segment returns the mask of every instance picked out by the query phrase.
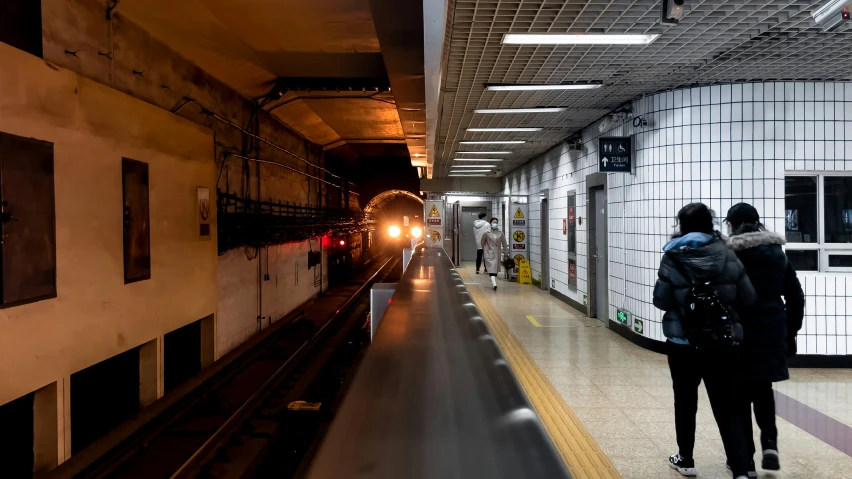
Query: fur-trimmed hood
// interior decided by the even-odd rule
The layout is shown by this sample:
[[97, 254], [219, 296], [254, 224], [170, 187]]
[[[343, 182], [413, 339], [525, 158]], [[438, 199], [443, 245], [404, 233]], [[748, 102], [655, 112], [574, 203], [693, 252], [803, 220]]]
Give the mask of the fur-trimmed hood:
[[768, 231], [757, 231], [730, 236], [725, 239], [727, 246], [734, 251], [740, 251], [764, 245], [782, 245], [786, 244], [785, 238], [776, 233]]

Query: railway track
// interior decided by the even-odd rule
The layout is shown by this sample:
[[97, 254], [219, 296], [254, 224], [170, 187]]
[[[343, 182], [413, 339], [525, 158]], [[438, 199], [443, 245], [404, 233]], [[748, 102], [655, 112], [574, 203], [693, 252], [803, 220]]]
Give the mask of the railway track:
[[[295, 473], [329, 415], [348, 372], [355, 364], [366, 338], [363, 329], [369, 307], [369, 292], [372, 284], [390, 279], [396, 281], [401, 274], [401, 258], [395, 256], [386, 260], [373, 275], [330, 293], [323, 309], [322, 297], [315, 302], [316, 308], [307, 308], [248, 352], [211, 378], [180, 402], [101, 458], [79, 471], [51, 476], [76, 479], [123, 478], [133, 479], [244, 478], [275, 472], [275, 477], [288, 477]], [[265, 461], [269, 451], [287, 451], [274, 461]]]

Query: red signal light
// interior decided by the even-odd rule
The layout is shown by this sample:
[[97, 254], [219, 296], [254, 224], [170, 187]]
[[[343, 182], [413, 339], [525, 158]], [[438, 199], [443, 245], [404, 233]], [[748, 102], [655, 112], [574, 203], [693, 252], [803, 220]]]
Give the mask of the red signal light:
[[339, 244], [342, 246], [345, 246], [346, 243], [345, 240], [340, 240]]

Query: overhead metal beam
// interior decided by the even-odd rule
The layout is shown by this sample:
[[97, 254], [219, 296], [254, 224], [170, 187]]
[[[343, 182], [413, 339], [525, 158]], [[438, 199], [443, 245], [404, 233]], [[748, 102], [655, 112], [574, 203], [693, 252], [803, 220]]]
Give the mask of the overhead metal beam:
[[390, 0], [370, 0], [370, 6], [377, 35], [402, 127], [414, 166], [426, 166], [426, 126], [424, 64], [423, 2], [419, 0], [408, 1]]
[[478, 177], [452, 177], [450, 178], [420, 179], [420, 191], [434, 193], [487, 193], [492, 194], [500, 192], [502, 187], [500, 178]]

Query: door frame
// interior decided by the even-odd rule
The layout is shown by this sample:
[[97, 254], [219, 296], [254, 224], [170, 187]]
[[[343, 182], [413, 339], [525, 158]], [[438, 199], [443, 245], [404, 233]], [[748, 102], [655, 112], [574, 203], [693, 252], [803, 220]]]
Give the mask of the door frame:
[[[486, 221], [490, 221], [490, 218], [494, 216], [492, 210], [493, 204], [489, 201], [457, 201], [459, 217], [458, 223], [459, 229], [459, 243], [461, 243], [461, 238], [464, 237], [464, 232], [461, 231], [463, 222], [462, 217], [464, 208], [473, 207], [484, 207], [486, 210]], [[464, 249], [460, 244], [459, 251], [459, 265], [464, 261], [472, 261], [462, 258]]]
[[607, 173], [593, 173], [586, 176], [587, 220], [587, 233], [588, 239], [587, 243], [588, 299], [588, 316], [597, 318], [603, 322], [605, 327], [609, 328], [610, 319], [607, 313], [605, 318], [599, 318], [597, 308], [597, 281], [602, 276], [607, 283], [605, 303], [609, 305], [608, 272], [609, 267], [608, 248], [608, 225], [604, 224], [605, 235], [603, 242], [606, 259], [603, 274], [599, 274], [597, 270], [597, 262], [594, 253], [594, 249], [596, 242], [596, 213], [597, 207], [594, 196], [594, 191], [602, 188], [606, 195], [608, 191]]
[[549, 232], [550, 213], [549, 208], [550, 204], [549, 199], [549, 189], [541, 189], [539, 197], [539, 203], [540, 209], [539, 213], [540, 235], [540, 252], [541, 266], [540, 289], [547, 291], [550, 287], [551, 268], [550, 263], [550, 237]]

